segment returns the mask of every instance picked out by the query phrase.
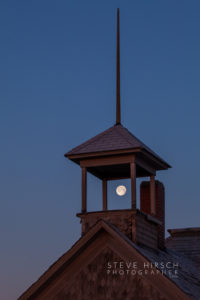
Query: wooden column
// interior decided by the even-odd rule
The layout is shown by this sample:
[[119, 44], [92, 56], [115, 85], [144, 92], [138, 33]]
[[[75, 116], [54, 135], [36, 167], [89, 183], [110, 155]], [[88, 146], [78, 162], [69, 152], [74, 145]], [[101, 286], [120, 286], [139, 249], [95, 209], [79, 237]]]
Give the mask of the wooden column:
[[107, 210], [107, 180], [105, 179], [103, 179], [102, 184], [102, 188], [103, 202], [103, 210]]
[[156, 214], [156, 210], [155, 195], [155, 177], [156, 176], [152, 175], [150, 177], [150, 200], [151, 214], [154, 215]]
[[87, 210], [87, 172], [86, 167], [82, 167], [82, 213], [86, 212]]
[[131, 207], [132, 209], [136, 209], [136, 166], [135, 162], [131, 162], [133, 163], [130, 163], [130, 168], [131, 184]]

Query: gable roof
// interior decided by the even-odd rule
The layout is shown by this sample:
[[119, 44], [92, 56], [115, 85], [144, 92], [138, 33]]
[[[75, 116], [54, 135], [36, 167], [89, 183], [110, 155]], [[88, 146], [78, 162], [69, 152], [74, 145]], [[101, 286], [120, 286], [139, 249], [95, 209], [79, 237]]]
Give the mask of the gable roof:
[[118, 124], [111, 127], [85, 142], [66, 153], [65, 156], [70, 158], [71, 156], [76, 155], [95, 153], [102, 152], [120, 150], [130, 150], [128, 149], [137, 150], [141, 150], [141, 149], [146, 151], [155, 157], [167, 166], [167, 168], [170, 167], [168, 164], [153, 151], [140, 140], [136, 137], [126, 128], [120, 124]]
[[162, 263], [166, 264], [168, 262], [173, 262], [178, 263], [179, 267], [178, 268], [178, 276], [176, 277], [171, 278], [176, 285], [190, 297], [190, 299], [199, 300], [200, 292], [200, 271], [196, 264], [185, 256], [180, 254], [175, 251], [168, 249], [167, 247], [165, 251], [163, 251], [159, 250], [157, 253], [149, 248], [144, 247], [140, 247], [140, 252], [146, 257], [147, 257], [149, 261], [154, 262]]
[[[198, 295], [200, 295], [200, 280], [199, 275], [192, 262], [187, 260], [171, 251], [160, 251], [156, 252], [152, 250], [135, 245], [131, 240], [122, 233], [114, 226], [108, 222], [101, 220], [94, 225], [91, 229], [74, 244], [71, 249], [58, 259], [36, 282], [23, 294], [18, 298], [19, 300], [32, 299], [37, 295], [38, 291], [42, 291], [48, 284], [52, 282], [56, 275], [63, 271], [63, 268], [67, 268], [68, 264], [73, 262], [82, 251], [90, 246], [90, 245], [99, 234], [103, 231], [107, 233], [118, 243], [123, 245], [123, 248], [129, 251], [132, 251], [132, 255], [139, 256], [141, 260], [142, 256], [144, 260], [151, 262], [168, 261], [177, 260], [181, 262], [180, 276], [176, 279], [170, 278], [162, 274], [157, 280], [162, 281], [162, 285], [166, 285], [169, 287], [173, 288], [180, 297], [180, 299], [189, 299], [188, 296], [192, 299], [197, 299]], [[163, 284], [163, 280], [165, 281]]]

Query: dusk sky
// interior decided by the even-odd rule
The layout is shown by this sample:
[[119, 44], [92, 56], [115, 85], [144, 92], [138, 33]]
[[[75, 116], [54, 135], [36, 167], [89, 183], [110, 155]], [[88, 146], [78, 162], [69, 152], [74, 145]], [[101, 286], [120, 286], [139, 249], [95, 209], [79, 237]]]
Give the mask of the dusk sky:
[[[157, 172], [157, 178], [164, 183], [166, 190], [166, 228], [199, 227], [200, 198], [199, 194], [200, 140], [200, 0], [134, 1], [118, 1], [114, 0], [98, 1], [66, 1], [26, 1], [2, 0], [0, 6], [0, 138], [1, 142], [0, 169], [0, 300], [14, 300], [23, 292], [56, 260], [73, 245], [80, 236], [81, 228], [79, 220], [76, 215], [81, 209], [81, 174], [79, 166], [64, 158], [64, 153], [115, 124], [116, 38], [116, 22], [117, 6], [120, 10], [121, 54], [121, 90], [122, 124], [170, 164], [173, 168], [166, 171]], [[101, 182], [90, 175], [88, 179], [88, 196], [89, 210], [101, 210]], [[116, 197], [115, 188], [120, 181], [109, 183], [109, 209], [130, 207], [130, 188], [127, 182], [128, 194], [123, 197]], [[139, 208], [139, 194], [137, 200]]]

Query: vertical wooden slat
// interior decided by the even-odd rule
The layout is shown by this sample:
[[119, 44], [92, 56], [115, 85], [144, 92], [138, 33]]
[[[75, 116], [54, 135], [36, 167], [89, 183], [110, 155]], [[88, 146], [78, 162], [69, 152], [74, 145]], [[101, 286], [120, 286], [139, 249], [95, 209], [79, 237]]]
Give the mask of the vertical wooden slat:
[[154, 215], [156, 214], [156, 210], [155, 197], [155, 177], [156, 176], [152, 175], [150, 177], [150, 200], [151, 214]]
[[87, 211], [87, 171], [85, 167], [82, 167], [82, 211], [83, 213]]
[[107, 210], [107, 180], [105, 179], [103, 179], [102, 184], [102, 188], [103, 202], [103, 210]]
[[136, 166], [135, 162], [133, 162], [130, 164], [130, 168], [131, 182], [131, 205], [132, 209], [136, 209]]

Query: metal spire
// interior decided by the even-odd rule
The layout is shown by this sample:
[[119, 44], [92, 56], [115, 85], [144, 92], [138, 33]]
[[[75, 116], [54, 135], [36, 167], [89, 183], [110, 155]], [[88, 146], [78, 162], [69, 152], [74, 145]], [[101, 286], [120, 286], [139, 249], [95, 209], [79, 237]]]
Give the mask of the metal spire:
[[117, 10], [117, 62], [116, 79], [116, 125], [121, 124], [121, 116], [120, 99], [120, 36], [119, 13], [119, 7]]

